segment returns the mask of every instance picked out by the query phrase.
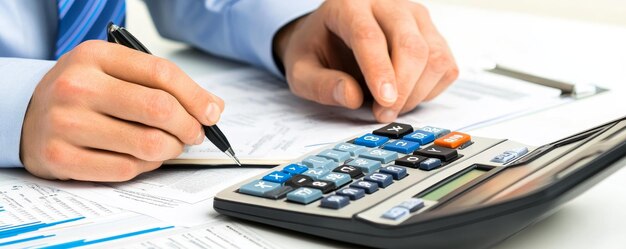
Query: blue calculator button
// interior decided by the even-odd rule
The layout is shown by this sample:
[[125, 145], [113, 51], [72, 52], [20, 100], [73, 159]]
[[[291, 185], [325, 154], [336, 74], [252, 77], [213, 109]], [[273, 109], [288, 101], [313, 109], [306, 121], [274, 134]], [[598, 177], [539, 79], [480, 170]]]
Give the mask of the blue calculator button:
[[450, 130], [446, 129], [429, 126], [427, 126], [420, 129], [419, 130], [425, 131], [434, 134], [435, 138], [438, 138], [450, 133]]
[[513, 160], [513, 159], [517, 157], [515, 153], [511, 153], [511, 151], [506, 151], [494, 157], [491, 161], [492, 162], [504, 164], [509, 162]]
[[267, 193], [280, 187], [282, 185], [278, 183], [261, 180], [256, 180], [240, 187], [238, 192], [242, 193], [261, 197], [262, 196]]
[[349, 187], [351, 188], [346, 188], [339, 190], [335, 192], [337, 195], [346, 196], [350, 198], [352, 200], [357, 200], [364, 197], [365, 195], [365, 190], [360, 188], [355, 188]]
[[285, 166], [282, 171], [289, 174], [294, 175], [300, 174], [308, 170], [309, 169], [305, 166], [303, 166], [296, 164], [291, 164], [286, 166]]
[[334, 148], [336, 150], [342, 151], [350, 153], [351, 156], [356, 156], [359, 154], [367, 151], [367, 148], [365, 147], [349, 143], [339, 143], [341, 144], [337, 144]]
[[382, 148], [388, 150], [395, 151], [400, 153], [409, 154], [413, 152], [419, 148], [420, 147], [420, 143], [408, 141], [406, 140], [397, 140], [385, 144]]
[[491, 160], [493, 162], [505, 164], [528, 153], [528, 148], [526, 147], [520, 147], [514, 149], [508, 150], [498, 155]]
[[294, 202], [305, 204], [307, 204], [319, 199], [323, 196], [321, 190], [310, 188], [305, 187], [301, 187], [287, 194], [287, 200]]
[[288, 180], [291, 176], [290, 174], [279, 171], [276, 171], [264, 176], [262, 179], [266, 181], [269, 181], [278, 183], [282, 183]]
[[361, 180], [351, 184], [350, 187], [355, 188], [363, 189], [367, 194], [371, 194], [375, 192], [379, 189], [378, 184], [373, 182]]
[[435, 136], [433, 133], [427, 132], [420, 130], [418, 130], [414, 132], [407, 135], [402, 138], [405, 140], [407, 140], [419, 143], [420, 145], [424, 145], [432, 142], [435, 140]]
[[373, 173], [363, 178], [365, 179], [364, 180], [376, 183], [379, 187], [384, 188], [392, 184], [393, 183], [393, 179], [392, 175], [381, 173]]
[[438, 167], [442, 164], [440, 159], [434, 158], [430, 158], [421, 162], [419, 168], [423, 170], [430, 170], [434, 169]]
[[322, 199], [320, 205], [321, 207], [333, 209], [339, 209], [349, 204], [349, 198], [344, 196], [335, 195], [331, 195]]
[[404, 201], [397, 206], [402, 207], [403, 207], [407, 209], [411, 212], [414, 212], [424, 207], [424, 202], [422, 199], [418, 198], [411, 198], [409, 199]]
[[408, 215], [411, 212], [407, 209], [402, 207], [393, 207], [385, 212], [382, 216], [384, 218], [392, 220], [397, 220], [403, 217]]
[[320, 168], [333, 169], [339, 165], [333, 161], [332, 160], [317, 156], [308, 156], [302, 161], [302, 165], [303, 164], [310, 168]]
[[324, 176], [330, 172], [331, 171], [325, 168], [313, 168], [309, 169], [301, 175], [305, 175], [310, 177], [315, 180], [319, 180], [320, 178]]
[[368, 173], [373, 172], [380, 168], [381, 167], [381, 163], [380, 162], [364, 158], [357, 158], [347, 163], [346, 165], [353, 166], [361, 169], [363, 172]]
[[319, 179], [320, 180], [333, 182], [337, 188], [338, 188], [350, 182], [351, 178], [349, 174], [335, 172], [331, 172], [324, 176]]
[[389, 140], [389, 138], [382, 136], [375, 135], [370, 133], [368, 133], [354, 140], [354, 144], [361, 145], [369, 147], [377, 147], [383, 144]]
[[403, 178], [407, 175], [407, 171], [406, 168], [397, 166], [387, 166], [380, 169], [379, 172], [391, 175], [393, 176], [393, 179], [398, 180]]
[[333, 149], [328, 149], [319, 153], [318, 156], [333, 160], [333, 161], [342, 163], [346, 161], [346, 160], [350, 158], [350, 153], [348, 152], [335, 150]]
[[376, 160], [382, 163], [387, 163], [392, 161], [398, 158], [398, 154], [397, 152], [381, 149], [373, 149], [365, 153], [359, 155], [359, 157], [367, 158], [369, 159]]

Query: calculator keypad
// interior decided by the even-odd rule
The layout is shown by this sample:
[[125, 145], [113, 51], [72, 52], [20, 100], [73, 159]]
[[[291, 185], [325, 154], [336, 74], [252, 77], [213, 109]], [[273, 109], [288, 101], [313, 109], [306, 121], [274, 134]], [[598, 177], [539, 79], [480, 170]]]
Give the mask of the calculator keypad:
[[[401, 181], [416, 170], [425, 172], [438, 169], [461, 156], [456, 149], [472, 140], [469, 135], [435, 127], [426, 127], [414, 131], [411, 126], [398, 123], [393, 123], [347, 142], [338, 143], [334, 147], [306, 157], [300, 161], [284, 166], [282, 170], [269, 173], [258, 180], [253, 181], [240, 187], [238, 192], [244, 194], [305, 205], [317, 202], [322, 209], [340, 209], [369, 195], [376, 195], [379, 190], [387, 188], [397, 181]], [[386, 212], [382, 217], [397, 220], [425, 206], [421, 199], [414, 198], [401, 203]]]

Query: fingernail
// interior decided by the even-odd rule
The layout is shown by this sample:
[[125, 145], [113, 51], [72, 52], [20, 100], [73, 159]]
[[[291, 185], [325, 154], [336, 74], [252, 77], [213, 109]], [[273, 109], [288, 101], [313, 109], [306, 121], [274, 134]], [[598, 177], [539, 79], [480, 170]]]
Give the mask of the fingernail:
[[336, 102], [341, 105], [344, 106], [346, 105], [345, 92], [345, 83], [343, 80], [339, 80], [339, 82], [336, 86], [333, 92], [333, 97]]
[[382, 122], [393, 122], [397, 117], [397, 112], [391, 109], [385, 109], [380, 113], [379, 120]]
[[208, 106], [205, 114], [210, 124], [216, 124], [220, 117], [220, 112], [219, 107], [218, 105], [214, 103], [210, 103]]
[[390, 102], [395, 102], [397, 98], [397, 91], [393, 84], [389, 83], [383, 83], [380, 89], [380, 92], [381, 96], [385, 101]]
[[198, 136], [195, 142], [196, 145], [202, 144], [204, 142], [205, 136], [204, 131], [203, 133], [202, 129]]

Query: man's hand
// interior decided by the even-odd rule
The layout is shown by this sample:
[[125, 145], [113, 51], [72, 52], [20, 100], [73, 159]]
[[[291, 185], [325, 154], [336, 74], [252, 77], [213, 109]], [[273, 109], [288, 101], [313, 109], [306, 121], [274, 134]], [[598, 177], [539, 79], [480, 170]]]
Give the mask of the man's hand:
[[43, 78], [35, 90], [26, 114], [22, 132], [21, 149], [21, 158], [27, 170], [40, 177], [52, 179], [68, 179], [98, 181], [122, 181], [130, 179], [141, 173], [158, 168], [164, 160], [173, 158], [181, 154], [184, 144], [200, 144], [205, 137], [200, 123], [211, 126], [217, 122], [223, 109], [223, 101], [204, 90], [171, 62], [115, 44], [98, 41], [89, 41], [80, 45], [62, 57]]
[[285, 67], [287, 80], [292, 92], [300, 97], [328, 105], [342, 106], [353, 109], [361, 106], [365, 95], [372, 95], [374, 100], [373, 109], [374, 115], [379, 122], [391, 122], [400, 114], [412, 110], [422, 101], [431, 99], [438, 95], [458, 77], [458, 69], [447, 43], [434, 26], [425, 7], [419, 4], [403, 0], [328, 0], [317, 10], [283, 28], [275, 37], [274, 51]]

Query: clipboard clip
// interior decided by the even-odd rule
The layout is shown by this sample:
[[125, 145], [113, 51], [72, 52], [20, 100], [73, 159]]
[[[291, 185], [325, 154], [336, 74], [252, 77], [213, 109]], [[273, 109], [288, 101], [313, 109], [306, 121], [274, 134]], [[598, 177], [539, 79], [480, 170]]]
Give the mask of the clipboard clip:
[[536, 75], [518, 70], [495, 63], [490, 67], [484, 69], [485, 71], [496, 74], [525, 81], [552, 88], [559, 89], [561, 92], [561, 96], [571, 97], [578, 99], [597, 94], [609, 90], [597, 86], [593, 84], [579, 83], [578, 84], [570, 83]]

